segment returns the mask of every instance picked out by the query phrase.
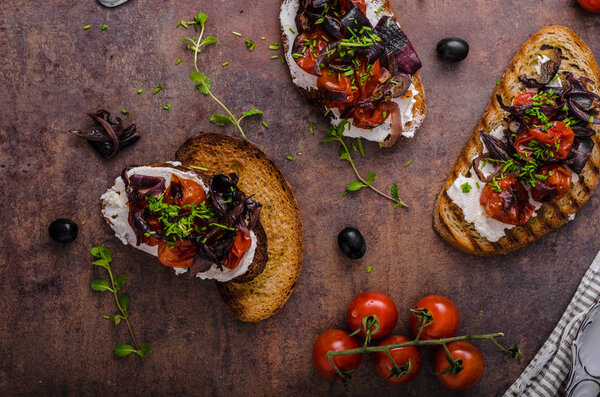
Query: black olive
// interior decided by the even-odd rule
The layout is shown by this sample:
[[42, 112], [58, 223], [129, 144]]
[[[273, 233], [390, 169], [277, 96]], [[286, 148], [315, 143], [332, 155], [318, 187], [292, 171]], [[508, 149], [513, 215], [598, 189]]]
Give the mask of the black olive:
[[78, 232], [78, 225], [74, 221], [67, 219], [60, 218], [54, 221], [50, 224], [49, 229], [49, 234], [52, 239], [58, 242], [63, 243], [69, 243], [75, 240], [77, 236]]
[[358, 259], [363, 257], [366, 251], [366, 243], [364, 238], [360, 232], [355, 228], [351, 227], [347, 227], [341, 231], [338, 236], [338, 245], [343, 253], [347, 256], [352, 259]]
[[437, 53], [440, 58], [444, 60], [454, 62], [464, 60], [467, 56], [469, 52], [469, 44], [464, 40], [459, 38], [452, 37], [448, 38], [445, 38], [439, 41], [437, 45]]

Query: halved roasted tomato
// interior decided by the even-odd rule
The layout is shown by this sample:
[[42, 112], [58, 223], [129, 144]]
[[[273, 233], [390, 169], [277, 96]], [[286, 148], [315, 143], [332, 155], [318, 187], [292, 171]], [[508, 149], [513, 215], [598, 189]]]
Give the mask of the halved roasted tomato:
[[521, 225], [527, 222], [531, 217], [536, 208], [529, 202], [528, 192], [520, 181], [510, 176], [505, 176], [504, 179], [494, 179], [494, 181], [486, 184], [482, 190], [480, 201], [481, 205], [489, 216], [503, 223], [514, 225]]

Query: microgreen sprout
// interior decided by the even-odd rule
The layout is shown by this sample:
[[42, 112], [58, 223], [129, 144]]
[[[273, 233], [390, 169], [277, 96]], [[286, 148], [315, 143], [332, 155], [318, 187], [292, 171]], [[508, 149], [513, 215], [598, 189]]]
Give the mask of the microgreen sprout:
[[119, 313], [112, 315], [102, 315], [104, 319], [111, 320], [116, 327], [124, 320], [134, 345], [128, 344], [119, 344], [114, 347], [113, 352], [117, 357], [123, 357], [134, 353], [141, 357], [143, 357], [151, 351], [148, 343], [137, 343], [131, 323], [129, 310], [130, 304], [130, 298], [128, 294], [124, 293], [118, 294], [122, 289], [126, 279], [126, 275], [122, 274], [115, 278], [110, 265], [112, 261], [112, 256], [110, 251], [105, 246], [100, 246], [91, 248], [90, 252], [95, 258], [93, 265], [101, 267], [107, 270], [109, 276], [109, 280], [103, 279], [94, 279], [91, 283], [91, 287], [94, 291], [98, 291], [102, 292], [107, 291], [112, 293]]
[[[365, 177], [361, 176], [357, 168], [351, 155], [351, 152], [343, 138], [343, 134], [347, 126], [351, 124], [346, 120], [342, 120], [337, 127], [329, 126], [328, 134], [323, 140], [323, 142], [338, 142], [340, 145], [339, 153], [340, 151], [339, 159], [347, 161], [351, 167], [358, 180], [351, 182], [346, 185], [346, 189], [342, 196], [345, 196], [351, 192], [352, 192], [367, 188], [394, 203], [394, 209], [407, 206], [400, 198], [397, 184], [392, 184], [390, 195], [386, 194], [380, 190], [376, 188], [373, 184], [377, 176], [376, 172], [371, 172]], [[362, 147], [362, 143], [359, 143], [359, 147]]]
[[[252, 109], [242, 113], [242, 117], [236, 118], [227, 106], [214, 95], [211, 90], [211, 83], [209, 77], [200, 71], [198, 64], [198, 55], [202, 50], [204, 46], [214, 44], [218, 42], [217, 38], [213, 36], [208, 36], [204, 37], [205, 25], [208, 17], [205, 13], [200, 12], [194, 17], [192, 22], [187, 22], [181, 21], [178, 25], [188, 28], [192, 25], [196, 34], [193, 38], [187, 37], [182, 37], [182, 42], [187, 43], [186, 48], [194, 53], [194, 70], [189, 77], [195, 84], [197, 89], [203, 94], [212, 98], [227, 114], [219, 114], [215, 113], [210, 116], [210, 121], [215, 124], [221, 126], [232, 124], [236, 126], [243, 138], [247, 141], [247, 138], [240, 124], [244, 118], [256, 115], [262, 115], [263, 111], [256, 109]], [[231, 32], [238, 37], [243, 35], [237, 32]], [[222, 67], [227, 66], [228, 62], [222, 64]]]

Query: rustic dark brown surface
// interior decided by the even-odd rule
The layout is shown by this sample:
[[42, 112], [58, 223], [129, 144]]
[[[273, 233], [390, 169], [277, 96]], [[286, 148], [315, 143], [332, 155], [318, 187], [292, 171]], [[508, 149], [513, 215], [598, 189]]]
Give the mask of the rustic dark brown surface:
[[[598, 242], [600, 197], [596, 194], [569, 225], [524, 250], [503, 258], [474, 258], [452, 250], [437, 237], [430, 226], [433, 200], [480, 116], [500, 74], [522, 42], [546, 24], [562, 24], [575, 30], [597, 54], [600, 50], [600, 17], [586, 14], [572, 0], [520, 1], [391, 1], [423, 62], [422, 75], [428, 98], [428, 118], [417, 137], [383, 153], [368, 144], [368, 159], [357, 162], [361, 171], [379, 171], [378, 185], [387, 189], [395, 181], [410, 209], [393, 211], [390, 205], [367, 191], [342, 199], [343, 184], [352, 179], [351, 170], [336, 158], [337, 149], [308, 134], [308, 121], [315, 121], [321, 134], [327, 125], [295, 91], [285, 66], [271, 57], [266, 45], [279, 40], [278, 0], [221, 1], [217, 2], [132, 0], [118, 9], [104, 9], [94, 1], [12, 1], [0, 4], [0, 228], [0, 394], [90, 394], [327, 395], [329, 386], [311, 365], [311, 345], [318, 333], [332, 327], [345, 327], [344, 310], [353, 295], [366, 290], [379, 290], [392, 295], [401, 311], [396, 332], [407, 334], [408, 307], [424, 294], [437, 293], [453, 298], [462, 313], [462, 332], [480, 309], [485, 313], [480, 330], [506, 332], [506, 344], [518, 339], [525, 354], [524, 364], [508, 363], [490, 344], [478, 343], [486, 356], [486, 371], [480, 383], [464, 395], [499, 395], [512, 383], [548, 336], [600, 246]], [[200, 131], [236, 132], [211, 125], [207, 116], [218, 108], [194, 89], [187, 77], [193, 67], [179, 40], [186, 32], [174, 25], [203, 9], [209, 16], [208, 31], [221, 40], [200, 57], [201, 68], [211, 77], [215, 93], [237, 112], [254, 106], [264, 110], [269, 130], [252, 120], [245, 124], [249, 138], [278, 163], [296, 192], [305, 225], [305, 263], [297, 289], [278, 315], [259, 324], [243, 324], [231, 315], [211, 283], [180, 278], [148, 256], [118, 242], [99, 218], [99, 197], [127, 163], [151, 163], [171, 159], [181, 142]], [[132, 297], [132, 318], [140, 340], [150, 341], [153, 351], [142, 363], [137, 358], [115, 359], [110, 351], [114, 344], [128, 341], [125, 327], [114, 328], [99, 315], [114, 311], [110, 296], [90, 291], [89, 282], [101, 273], [90, 265], [89, 247], [102, 243], [114, 250], [114, 268], [129, 275], [126, 290]], [[105, 162], [65, 131], [88, 124], [84, 112], [104, 107], [115, 112], [124, 107], [146, 136], [136, 146]], [[431, 374], [433, 350], [425, 350], [421, 376], [403, 389], [381, 382], [366, 357], [350, 389], [350, 395], [449, 395]], [[366, 258], [353, 262], [341, 256], [335, 244], [337, 232], [347, 225], [357, 226], [368, 239]], [[435, 42], [449, 35], [468, 39], [472, 51], [464, 62], [447, 66], [435, 59]], [[81, 223], [79, 239], [65, 247], [47, 237], [47, 226], [56, 217], [69, 217]], [[246, 51], [242, 38], [231, 35], [233, 29], [258, 42], [253, 52]], [[157, 96], [150, 93], [158, 82], [166, 87]], [[168, 101], [173, 107], [168, 112], [161, 109]], [[284, 160], [288, 154], [297, 158], [293, 163]], [[364, 272], [367, 265], [375, 267], [371, 274]], [[108, 31], [98, 29], [106, 22]]]

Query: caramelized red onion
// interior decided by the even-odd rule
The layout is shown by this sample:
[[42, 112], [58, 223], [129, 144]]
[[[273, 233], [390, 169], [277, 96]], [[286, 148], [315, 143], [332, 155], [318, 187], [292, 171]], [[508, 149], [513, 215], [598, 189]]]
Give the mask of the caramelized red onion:
[[393, 146], [401, 139], [403, 130], [402, 120], [401, 113], [398, 103], [391, 101], [386, 101], [381, 104], [384, 108], [390, 115], [391, 119], [391, 134], [381, 143], [383, 147], [389, 148]]
[[411, 75], [417, 72], [423, 66], [414, 48], [408, 38], [393, 19], [389, 16], [385, 16], [380, 19], [374, 31], [382, 40], [387, 50], [393, 54], [393, 59], [395, 62], [395, 68], [390, 68], [390, 73], [395, 74], [399, 72]]
[[524, 75], [519, 76], [519, 80], [529, 88], [541, 88], [545, 86], [550, 83], [558, 72], [559, 71], [562, 59], [562, 51], [560, 48], [556, 48], [552, 55], [554, 59], [550, 59], [542, 64], [540, 68], [541, 72], [540, 76], [537, 78], [528, 77]]

